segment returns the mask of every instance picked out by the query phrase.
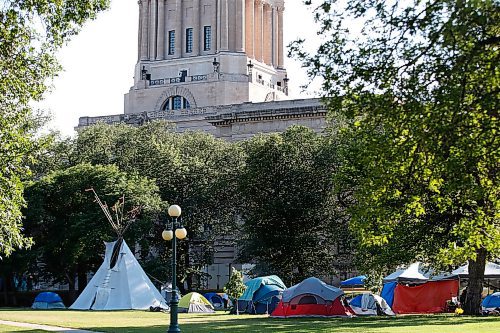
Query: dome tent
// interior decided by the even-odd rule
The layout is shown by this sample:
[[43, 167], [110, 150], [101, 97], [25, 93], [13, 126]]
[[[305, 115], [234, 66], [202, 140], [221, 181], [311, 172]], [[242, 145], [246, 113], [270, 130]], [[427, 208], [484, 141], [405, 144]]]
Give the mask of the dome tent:
[[44, 292], [40, 293], [36, 296], [32, 305], [32, 309], [64, 309], [66, 308], [61, 298], [57, 293], [51, 292]]
[[484, 311], [485, 312], [500, 311], [500, 292], [496, 292], [494, 293], [489, 295], [485, 297], [481, 304], [483, 312]]
[[370, 293], [363, 293], [353, 298], [349, 303], [350, 306], [356, 315], [366, 316], [369, 315], [387, 315], [394, 316], [394, 313], [385, 300], [381, 297], [377, 295]]
[[344, 294], [343, 290], [327, 284], [315, 277], [310, 277], [286, 290], [282, 293], [282, 299], [271, 315], [271, 317], [285, 318], [290, 317], [349, 317], [353, 315], [353, 311], [349, 306], [345, 306], [341, 299]]
[[187, 294], [180, 299], [178, 304], [179, 312], [190, 313], [215, 313], [214, 308], [210, 302], [206, 298], [200, 294], [195, 292], [192, 292]]
[[244, 293], [238, 300], [238, 308], [240, 313], [255, 314], [262, 314], [271, 313], [279, 302], [281, 293], [286, 289], [286, 287], [282, 280], [278, 276], [272, 275], [271, 276], [259, 277], [245, 282], [246, 287], [247, 287]]
[[205, 293], [203, 296], [213, 305], [216, 310], [221, 310], [226, 308], [228, 307], [230, 303], [228, 295], [224, 293], [219, 293], [212, 292], [208, 293]]

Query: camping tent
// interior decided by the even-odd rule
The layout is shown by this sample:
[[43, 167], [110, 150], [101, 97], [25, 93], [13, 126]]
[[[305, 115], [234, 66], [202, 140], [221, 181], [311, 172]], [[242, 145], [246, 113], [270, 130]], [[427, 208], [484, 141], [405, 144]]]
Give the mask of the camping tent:
[[40, 293], [36, 296], [32, 305], [32, 309], [64, 309], [66, 308], [61, 298], [57, 293], [51, 292], [44, 292]]
[[224, 293], [220, 293], [210, 292], [211, 293], [206, 293], [203, 295], [213, 306], [216, 310], [220, 310], [228, 307], [229, 305], [229, 299], [228, 295]]
[[247, 281], [245, 284], [247, 288], [242, 296], [238, 300], [238, 311], [251, 314], [260, 314], [271, 313], [275, 308], [279, 301], [280, 295], [286, 287], [280, 278], [274, 275], [269, 276], [260, 277]]
[[87, 286], [75, 302], [71, 305], [70, 309], [81, 310], [110, 310], [133, 309], [148, 309], [151, 307], [161, 307], [167, 309], [168, 307], [164, 299], [145, 273], [127, 245], [125, 241], [121, 239], [120, 241], [105, 243], [106, 249], [104, 261]]
[[482, 305], [482, 310], [486, 312], [495, 311], [496, 311], [500, 310], [500, 292], [496, 292], [487, 296], [483, 301], [481, 305]]
[[349, 303], [350, 306], [356, 315], [395, 315], [385, 300], [381, 297], [377, 295], [370, 293], [364, 293], [353, 298]]
[[[485, 267], [484, 278], [489, 279], [500, 278], [500, 265], [494, 263], [488, 262]], [[465, 265], [460, 267], [452, 271], [452, 275], [461, 277], [462, 278], [467, 278], [468, 276], [468, 264]]]
[[366, 276], [362, 275], [361, 276], [357, 276], [343, 281], [341, 283], [341, 287], [352, 288], [358, 287], [362, 287], [364, 286], [364, 282], [366, 278]]
[[196, 313], [215, 313], [214, 308], [210, 302], [201, 294], [194, 292], [192, 292], [187, 294], [180, 299], [178, 304], [179, 312]]
[[428, 274], [421, 266], [420, 262], [417, 262], [410, 265], [405, 269], [400, 269], [385, 277], [383, 280], [384, 283], [391, 282], [419, 283], [423, 283], [429, 280]]
[[452, 276], [441, 275], [436, 277], [431, 277], [432, 270], [424, 270], [419, 262], [411, 264], [407, 269], [400, 269], [389, 275], [383, 279], [384, 284], [381, 295], [392, 309], [396, 313], [437, 313], [445, 311], [447, 302], [458, 295], [458, 280]]
[[349, 306], [345, 306], [341, 300], [344, 293], [341, 289], [335, 287], [327, 284], [314, 277], [306, 279], [300, 283], [282, 292], [282, 299], [274, 311], [272, 312], [271, 317], [287, 318], [288, 317], [325, 317], [348, 316], [352, 316], [352, 311]]

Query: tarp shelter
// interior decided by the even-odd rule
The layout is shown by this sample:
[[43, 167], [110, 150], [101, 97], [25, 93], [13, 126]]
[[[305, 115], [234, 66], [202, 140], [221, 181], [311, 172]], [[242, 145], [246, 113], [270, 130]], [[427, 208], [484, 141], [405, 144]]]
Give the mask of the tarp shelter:
[[349, 306], [344, 305], [341, 298], [344, 294], [343, 290], [327, 284], [315, 277], [311, 277], [306, 279], [300, 283], [284, 291], [282, 295], [282, 299], [274, 311], [272, 312], [271, 317], [285, 318], [292, 317], [343, 317], [352, 316], [353, 313]]
[[381, 297], [386, 300], [387, 304], [392, 308], [394, 299], [394, 292], [397, 285], [397, 282], [389, 282], [384, 284], [381, 293]]
[[247, 288], [242, 296], [238, 300], [238, 308], [239, 312], [251, 314], [261, 314], [270, 313], [274, 310], [280, 299], [281, 294], [286, 287], [282, 280], [278, 276], [272, 275], [270, 276], [260, 277], [247, 281], [245, 284]]
[[212, 293], [207, 293], [203, 295], [213, 306], [216, 310], [220, 310], [226, 308], [230, 305], [230, 303], [228, 295], [224, 293], [220, 293], [210, 292]]
[[[500, 265], [494, 263], [488, 262], [485, 267], [484, 278], [488, 279], [499, 278], [500, 278]], [[460, 267], [452, 271], [452, 275], [461, 277], [462, 278], [468, 278], [468, 264], [465, 265]]]
[[395, 315], [391, 308], [383, 298], [377, 295], [370, 293], [364, 293], [353, 298], [349, 303], [350, 306], [356, 315], [366, 316], [369, 315]]
[[61, 298], [57, 293], [51, 292], [44, 292], [40, 293], [36, 296], [32, 305], [32, 309], [64, 309], [66, 308]]
[[400, 269], [385, 277], [383, 280], [384, 283], [391, 282], [419, 283], [423, 283], [429, 280], [429, 277], [426, 271], [422, 269], [420, 262], [417, 262], [410, 265], [405, 269]]
[[79, 310], [115, 310], [132, 309], [145, 310], [151, 307], [160, 307], [168, 310], [166, 302], [159, 292], [147, 276], [124, 240], [113, 242], [105, 243], [106, 249], [104, 261], [98, 270], [75, 302], [71, 305], [70, 309]]
[[487, 312], [492, 311], [500, 311], [500, 292], [496, 292], [487, 296], [486, 297], [482, 302], [482, 310]]
[[178, 304], [179, 312], [196, 313], [215, 313], [214, 308], [210, 302], [201, 294], [194, 292], [192, 292], [187, 294], [180, 299]]
[[341, 283], [341, 287], [351, 288], [362, 287], [364, 286], [364, 282], [366, 278], [366, 276], [362, 275], [361, 276], [357, 276], [343, 281]]
[[394, 300], [392, 306], [393, 311], [398, 314], [421, 313], [440, 313], [446, 311], [446, 303], [454, 297], [458, 297], [458, 280], [429, 281], [425, 283], [411, 286], [409, 285], [397, 284], [394, 291]]

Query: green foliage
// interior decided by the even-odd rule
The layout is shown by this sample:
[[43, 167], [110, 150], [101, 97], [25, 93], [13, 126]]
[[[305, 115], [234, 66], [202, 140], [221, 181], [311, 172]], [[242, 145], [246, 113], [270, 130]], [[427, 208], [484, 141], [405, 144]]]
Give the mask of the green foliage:
[[157, 215], [162, 206], [157, 187], [153, 181], [134, 173], [126, 173], [113, 166], [94, 166], [87, 164], [82, 164], [62, 170], [57, 170], [26, 187], [26, 198], [28, 205], [26, 212], [26, 232], [36, 241], [31, 252], [36, 254], [35, 263], [44, 263], [36, 270], [60, 281], [69, 282], [71, 286], [76, 273], [83, 273], [96, 270], [102, 262], [103, 242], [115, 240], [117, 236], [96, 202], [92, 193], [84, 190], [91, 188], [95, 189], [102, 201], [112, 205], [123, 195], [125, 196], [125, 211], [129, 211], [132, 207], [141, 207], [141, 213], [132, 224], [125, 235], [125, 239], [133, 240], [130, 245], [140, 244], [143, 257], [148, 254], [151, 229], [157, 220]]
[[47, 90], [49, 82], [60, 69], [55, 57], [56, 51], [89, 19], [94, 18], [97, 12], [108, 7], [109, 0], [15, 0], [4, 0], [0, 9], [0, 159], [0, 255], [9, 255], [17, 248], [29, 247], [32, 243], [30, 239], [22, 235], [21, 210], [25, 203], [23, 197], [23, 181], [29, 174], [30, 160], [39, 146], [34, 137], [34, 132], [37, 127], [30, 103], [34, 101], [40, 101]]
[[229, 279], [224, 287], [224, 291], [233, 301], [236, 307], [236, 314], [239, 315], [238, 302], [238, 298], [242, 296], [246, 289], [246, 285], [243, 282], [243, 274], [239, 271], [233, 267]]
[[[329, 137], [323, 137], [306, 128], [300, 127], [291, 127], [285, 133], [258, 136], [244, 143], [246, 154], [246, 165], [240, 181], [242, 200], [243, 240], [240, 250], [240, 261], [256, 263], [259, 274], [277, 274], [287, 281], [296, 282], [310, 276], [332, 276], [335, 272], [335, 266], [343, 258], [337, 252], [338, 241], [349, 241], [351, 237], [347, 233], [345, 221], [342, 216], [337, 214], [336, 198], [331, 195], [332, 189], [331, 176], [335, 169], [336, 153], [330, 149]], [[349, 259], [350, 251], [346, 251], [349, 257], [343, 259]]]
[[[351, 191], [351, 228], [356, 231], [363, 249], [365, 267], [380, 268], [419, 259], [443, 266], [469, 261], [472, 266], [482, 265], [486, 256], [497, 257], [500, 253], [500, 148], [498, 112], [499, 108], [500, 74], [498, 67], [500, 56], [500, 3], [496, 1], [363, 1], [351, 0], [345, 2], [325, 1], [315, 12], [327, 39], [314, 55], [307, 54], [298, 43], [293, 46], [295, 54], [305, 59], [311, 75], [322, 75], [327, 105], [351, 125], [343, 133], [345, 163], [335, 179], [338, 192]], [[472, 278], [475, 299], [468, 313], [479, 311], [481, 274]], [[357, 33], [351, 33], [348, 28], [354, 24], [364, 27]]]
[[[213, 261], [214, 245], [215, 240], [233, 243], [236, 227], [236, 218], [238, 206], [237, 185], [238, 176], [243, 165], [242, 151], [239, 147], [204, 133], [176, 133], [171, 130], [171, 125], [165, 122], [152, 122], [139, 127], [124, 125], [109, 125], [99, 124], [82, 130], [74, 140], [58, 142], [42, 156], [42, 164], [49, 169], [53, 167], [64, 168], [76, 163], [111, 164], [126, 172], [136, 172], [155, 181], [162, 199], [171, 204], [178, 204], [183, 208], [182, 220], [188, 231], [188, 240], [179, 243], [179, 273], [183, 280], [187, 279], [189, 288], [200, 279], [206, 278], [202, 268]], [[162, 226], [157, 226], [155, 243], [161, 261], [155, 260], [155, 264], [147, 265], [154, 269], [156, 277], [166, 279], [170, 252], [161, 237]], [[44, 166], [38, 171], [44, 173]], [[166, 211], [162, 218], [166, 219]]]

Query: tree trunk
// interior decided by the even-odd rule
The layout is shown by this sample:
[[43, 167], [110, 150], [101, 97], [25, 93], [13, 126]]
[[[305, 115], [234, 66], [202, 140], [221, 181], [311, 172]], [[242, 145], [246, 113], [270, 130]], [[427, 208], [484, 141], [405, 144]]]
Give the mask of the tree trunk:
[[480, 249], [477, 253], [477, 257], [475, 261], [469, 259], [468, 270], [469, 278], [467, 287], [467, 291], [465, 299], [464, 309], [464, 313], [468, 315], [481, 315], [481, 301], [483, 288], [484, 276], [484, 272], [486, 264], [487, 253], [485, 249]]
[[87, 273], [85, 267], [81, 266], [83, 265], [78, 265], [78, 271], [77, 275], [78, 283], [78, 288], [79, 294], [84, 290], [87, 285]]
[[75, 276], [74, 272], [71, 273], [66, 275], [68, 282], [69, 293], [68, 293], [71, 304], [72, 303], [76, 300], [77, 297], [75, 285], [75, 280], [74, 276]]

